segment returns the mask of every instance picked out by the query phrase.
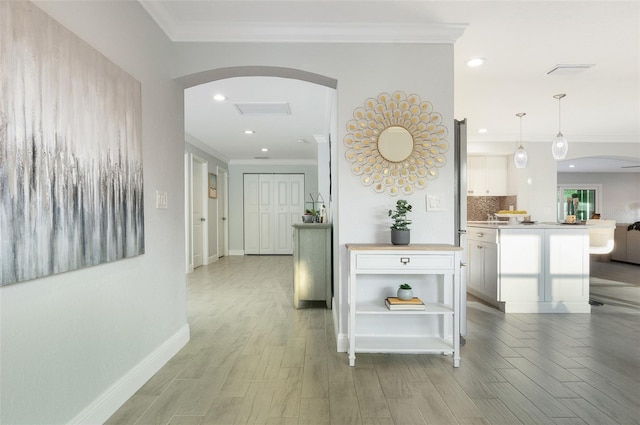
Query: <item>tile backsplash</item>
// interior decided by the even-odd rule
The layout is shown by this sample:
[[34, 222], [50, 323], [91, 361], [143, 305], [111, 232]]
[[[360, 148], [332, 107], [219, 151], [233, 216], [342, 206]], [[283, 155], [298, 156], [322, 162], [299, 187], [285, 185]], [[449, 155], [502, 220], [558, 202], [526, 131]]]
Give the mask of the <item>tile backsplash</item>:
[[467, 221], [486, 221], [488, 214], [494, 214], [501, 210], [508, 210], [511, 205], [516, 209], [518, 209], [517, 204], [517, 196], [467, 196]]

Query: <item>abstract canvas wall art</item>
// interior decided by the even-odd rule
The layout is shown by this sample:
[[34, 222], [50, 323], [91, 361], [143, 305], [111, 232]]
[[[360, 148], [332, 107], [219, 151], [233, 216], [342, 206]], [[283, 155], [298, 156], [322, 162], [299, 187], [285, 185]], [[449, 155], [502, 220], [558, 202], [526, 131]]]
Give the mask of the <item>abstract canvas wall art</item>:
[[23, 1], [1, 1], [0, 9], [0, 286], [144, 254], [144, 222], [141, 117], [141, 87], [139, 82], [31, 3]]

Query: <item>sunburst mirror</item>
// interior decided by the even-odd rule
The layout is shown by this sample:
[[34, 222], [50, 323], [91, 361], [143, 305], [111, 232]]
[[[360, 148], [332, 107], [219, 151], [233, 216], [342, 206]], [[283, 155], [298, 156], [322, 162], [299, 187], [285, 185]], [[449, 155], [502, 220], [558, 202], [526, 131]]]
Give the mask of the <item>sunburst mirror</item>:
[[366, 99], [364, 107], [354, 109], [353, 118], [347, 124], [347, 133], [344, 138], [346, 149], [345, 157], [351, 164], [351, 171], [360, 178], [363, 185], [370, 186], [377, 193], [387, 193], [393, 196], [400, 194], [410, 195], [419, 189], [425, 189], [429, 181], [438, 178], [440, 168], [446, 164], [446, 153], [449, 149], [447, 126], [442, 125], [442, 117], [440, 113], [434, 112], [431, 103], [422, 100], [417, 94], [407, 95], [401, 91], [397, 91], [392, 94], [382, 92], [375, 98]]

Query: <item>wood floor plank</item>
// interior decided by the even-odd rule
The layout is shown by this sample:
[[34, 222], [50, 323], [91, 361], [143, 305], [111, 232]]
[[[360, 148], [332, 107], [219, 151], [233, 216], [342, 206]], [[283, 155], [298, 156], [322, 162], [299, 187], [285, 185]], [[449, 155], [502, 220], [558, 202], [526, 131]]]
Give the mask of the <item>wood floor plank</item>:
[[295, 367], [304, 367], [305, 354], [306, 350], [306, 336], [297, 336], [295, 337], [290, 337], [287, 342], [282, 359], [281, 366], [290, 368]]
[[362, 423], [356, 390], [353, 381], [348, 382], [333, 381], [329, 383], [329, 404], [331, 424], [342, 425], [361, 425]]
[[260, 358], [260, 355], [241, 355], [237, 359], [229, 373], [220, 393], [225, 397], [244, 397], [248, 390], [250, 384], [257, 369]]
[[636, 425], [640, 424], [640, 409], [636, 409], [625, 405], [617, 400], [602, 392], [598, 389], [585, 382], [571, 382], [566, 385], [575, 392], [582, 398], [598, 409], [622, 424], [629, 425]]
[[152, 395], [135, 394], [121, 406], [119, 410], [114, 413], [105, 423], [104, 425], [133, 425], [151, 405], [155, 401], [157, 397]]
[[287, 418], [271, 417], [267, 418], [265, 425], [298, 425], [298, 418], [297, 416], [295, 417], [285, 417]]
[[268, 417], [275, 388], [275, 384], [267, 382], [257, 382], [250, 385], [249, 389], [240, 406], [235, 421], [235, 425], [264, 425]]
[[604, 393], [614, 398], [614, 399], [622, 401], [625, 405], [634, 407], [640, 411], [640, 391], [630, 391], [620, 386], [618, 382], [607, 379], [587, 368], [582, 368], [580, 369], [572, 369], [572, 373], [578, 377], [583, 381], [589, 383]]
[[230, 370], [229, 368], [211, 368], [204, 372], [199, 380], [195, 380], [193, 389], [189, 395], [182, 401], [176, 410], [175, 414], [179, 415], [204, 416], [209, 409], [215, 398], [219, 396]]
[[422, 415], [426, 420], [429, 425], [454, 425], [458, 424], [450, 409], [442, 399], [431, 382], [426, 383], [410, 383], [409, 385], [412, 395]]
[[174, 415], [171, 419], [167, 425], [202, 425], [204, 418], [203, 416], [182, 416]]
[[[582, 368], [582, 366], [570, 359], [563, 359], [553, 353], [547, 351], [543, 354], [536, 351], [529, 347], [517, 348], [515, 350], [524, 358], [547, 373], [551, 375], [558, 381], [563, 382], [579, 381], [580, 379], [575, 374], [565, 369], [571, 365], [575, 368]], [[564, 364], [564, 367], [557, 363], [558, 360]]]
[[349, 383], [353, 382], [352, 368], [348, 365], [348, 359], [346, 353], [330, 352], [327, 357], [328, 361], [328, 378], [330, 383], [334, 382]]
[[266, 346], [261, 355], [253, 377], [253, 382], [276, 382], [279, 374], [285, 348], [284, 346]]
[[609, 425], [626, 425], [618, 422], [582, 398], [578, 398], [576, 399], [562, 399], [561, 402], [568, 408], [573, 411], [576, 415], [589, 425], [600, 425], [604, 424]]
[[565, 385], [559, 381], [555, 379], [555, 377], [532, 363], [528, 360], [523, 358], [511, 358], [507, 359], [511, 363], [521, 372], [555, 398], [566, 398], [579, 397]]
[[326, 333], [324, 329], [312, 328], [308, 330], [307, 337], [305, 355], [308, 356], [321, 357], [325, 357], [329, 354]]
[[426, 422], [414, 399], [410, 397], [404, 398], [388, 399], [388, 404], [394, 423], [406, 425], [426, 425]]
[[577, 418], [557, 418], [553, 419], [553, 422], [549, 422], [555, 425], [587, 425], [587, 423], [580, 418], [575, 417]]
[[[363, 418], [363, 425], [396, 425], [391, 417], [386, 417], [382, 418], [376, 417], [378, 418]], [[333, 424], [336, 425], [341, 425], [339, 424]]]
[[331, 418], [328, 398], [321, 398], [309, 397], [307, 398], [302, 398], [300, 404], [300, 413], [298, 421], [299, 425], [331, 425]]
[[305, 364], [303, 372], [302, 392], [301, 397], [328, 398], [328, 361], [326, 357], [311, 357], [307, 356], [305, 359]]
[[510, 384], [542, 410], [545, 415], [552, 418], [557, 417], [570, 417], [574, 416], [572, 412], [563, 405], [551, 395], [521, 372], [514, 369], [503, 369], [499, 372], [503, 374]]
[[521, 422], [526, 425], [536, 425], [553, 423], [553, 420], [544, 414], [537, 406], [518, 391], [509, 383], [486, 383], [488, 387], [517, 418]]
[[485, 418], [493, 425], [512, 425], [523, 424], [499, 399], [479, 399], [474, 402], [483, 413]]
[[438, 368], [429, 369], [428, 376], [434, 387], [444, 401], [457, 419], [461, 418], [476, 417], [483, 417], [482, 413], [478, 408], [470, 397], [466, 394], [464, 390], [449, 373]]
[[496, 398], [495, 394], [488, 388], [484, 381], [481, 380], [471, 369], [463, 367], [464, 368], [447, 368], [446, 371], [449, 371], [456, 381], [464, 390], [467, 395], [472, 399], [483, 399]]
[[209, 425], [234, 425], [244, 399], [240, 397], [217, 397], [213, 402], [205, 416], [203, 423]]
[[391, 416], [384, 393], [376, 372], [374, 368], [364, 368], [356, 367], [353, 371], [354, 383], [359, 404], [361, 417], [363, 418], [390, 418]]
[[299, 417], [300, 396], [302, 391], [303, 368], [281, 368], [278, 377], [277, 383], [269, 413], [269, 417]]
[[375, 369], [384, 394], [387, 399], [394, 399], [411, 397], [411, 393], [404, 378], [408, 373], [406, 365], [396, 356], [385, 354], [378, 354], [373, 357]]
[[175, 412], [182, 401], [189, 395], [195, 384], [194, 380], [174, 380], [169, 384], [165, 390], [143, 414], [136, 423], [138, 425], [164, 425], [168, 423], [170, 419], [174, 416]]

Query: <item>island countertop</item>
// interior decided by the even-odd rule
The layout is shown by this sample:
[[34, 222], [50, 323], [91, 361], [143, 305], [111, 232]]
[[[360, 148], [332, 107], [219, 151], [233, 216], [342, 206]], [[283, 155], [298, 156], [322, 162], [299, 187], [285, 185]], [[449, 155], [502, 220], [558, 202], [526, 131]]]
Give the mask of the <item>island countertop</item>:
[[587, 225], [584, 223], [569, 224], [565, 223], [543, 222], [524, 223], [520, 222], [516, 223], [510, 223], [505, 221], [499, 222], [477, 221], [467, 221], [467, 227], [476, 227], [496, 229], [555, 229], [562, 228], [564, 229], [579, 228], [583, 229], [589, 227], [596, 226], [598, 225]]

